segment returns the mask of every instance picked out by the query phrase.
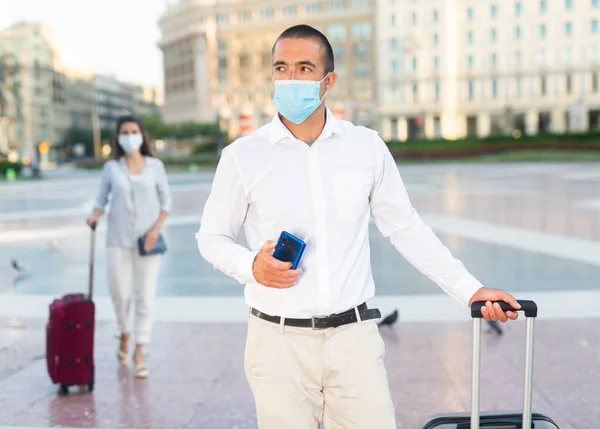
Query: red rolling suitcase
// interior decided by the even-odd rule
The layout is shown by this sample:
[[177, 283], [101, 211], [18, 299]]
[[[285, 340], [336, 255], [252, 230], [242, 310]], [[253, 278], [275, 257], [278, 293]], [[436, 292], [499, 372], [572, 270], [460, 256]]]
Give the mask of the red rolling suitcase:
[[[538, 413], [532, 413], [533, 353], [534, 329], [534, 323], [537, 316], [537, 305], [534, 301], [518, 300], [522, 310], [525, 314], [526, 322], [525, 375], [522, 412], [480, 412], [480, 378], [481, 356], [481, 324], [482, 320], [481, 309], [486, 303], [482, 301], [473, 303], [471, 310], [473, 321], [472, 387], [471, 392], [471, 413], [451, 413], [432, 416], [422, 429], [520, 429], [526, 428], [545, 429], [559, 429], [558, 425], [549, 417]], [[499, 302], [504, 311], [513, 310], [511, 306], [504, 302]]]
[[94, 387], [94, 341], [95, 319], [95, 306], [92, 300], [93, 290], [95, 237], [96, 225], [92, 225], [89, 276], [89, 294], [68, 294], [59, 299], [54, 300], [49, 307], [49, 319], [46, 329], [46, 356], [48, 372], [53, 383], [60, 383], [60, 391], [63, 395], [68, 393], [69, 386], [87, 386], [90, 393]]

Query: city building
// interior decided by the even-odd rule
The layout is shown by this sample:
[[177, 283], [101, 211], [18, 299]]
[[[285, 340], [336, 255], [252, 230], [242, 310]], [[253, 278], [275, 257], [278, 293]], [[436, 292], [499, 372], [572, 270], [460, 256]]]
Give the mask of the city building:
[[454, 139], [469, 136], [484, 137], [490, 135], [583, 132], [589, 129], [600, 129], [600, 53], [600, 0], [386, 0], [378, 1], [377, 26], [379, 101], [379, 115], [381, 132], [385, 139], [440, 138]]
[[43, 24], [27, 22], [19, 22], [0, 32], [0, 65], [5, 71], [0, 79], [0, 87], [3, 95], [1, 128], [0, 134], [4, 136], [3, 151], [10, 145], [16, 148], [32, 147], [44, 141], [60, 141], [68, 125], [64, 76], [59, 72], [60, 68], [58, 53], [53, 42], [54, 38], [51, 28]]
[[333, 46], [338, 81], [335, 87], [327, 96], [328, 104], [337, 116], [370, 126], [375, 124], [377, 108], [377, 83], [375, 32], [376, 0], [327, 0], [311, 1], [289, 0], [253, 0], [242, 3], [234, 0], [180, 0], [168, 7], [160, 22], [162, 37], [159, 46], [163, 52], [165, 102], [163, 111], [165, 122], [172, 123], [191, 121], [215, 121], [218, 116], [224, 120], [230, 136], [244, 134], [270, 120], [275, 112], [271, 102], [272, 80], [271, 50], [276, 37], [289, 26], [304, 23], [314, 26], [327, 35]]
[[135, 113], [141, 115], [161, 115], [160, 104], [163, 98], [161, 90], [123, 82], [113, 76], [98, 74], [88, 71], [77, 71], [69, 69], [60, 63], [60, 55], [55, 43], [52, 28], [40, 23], [20, 22], [0, 32], [0, 153], [7, 153], [11, 148], [30, 154], [43, 142], [51, 148], [63, 143], [69, 129], [73, 127], [91, 129], [96, 119], [101, 130], [112, 130], [118, 117], [124, 114]]

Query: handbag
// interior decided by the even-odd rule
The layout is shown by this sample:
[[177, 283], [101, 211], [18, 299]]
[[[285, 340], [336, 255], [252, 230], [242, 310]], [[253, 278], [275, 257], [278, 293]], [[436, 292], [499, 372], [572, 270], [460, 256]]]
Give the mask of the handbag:
[[153, 248], [147, 251], [145, 249], [144, 244], [145, 246], [146, 237], [145, 235], [138, 238], [138, 247], [140, 256], [145, 256], [165, 253], [167, 249], [166, 243], [162, 234], [159, 234], [158, 238]]
[[[145, 246], [146, 236], [144, 235], [138, 238], [137, 243], [140, 256], [147, 256], [159, 254], [163, 254], [167, 251], [167, 247], [166, 243], [162, 234], [160, 234], [153, 248], [147, 251], [145, 249], [144, 244]], [[131, 190], [132, 207], [134, 211], [134, 224], [137, 217], [135, 210], [134, 193], [132, 180], [127, 170], [126, 166], [123, 167], [124, 172], [129, 181]]]

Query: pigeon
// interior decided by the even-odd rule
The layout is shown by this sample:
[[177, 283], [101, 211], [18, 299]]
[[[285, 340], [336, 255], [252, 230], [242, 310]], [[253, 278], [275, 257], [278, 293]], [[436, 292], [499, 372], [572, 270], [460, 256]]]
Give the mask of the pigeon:
[[21, 266], [16, 259], [12, 259], [11, 261], [11, 265], [13, 270], [13, 280], [14, 284], [15, 284], [22, 279], [27, 275], [27, 271], [25, 267]]
[[387, 325], [385, 326], [390, 326], [396, 323], [398, 319], [399, 315], [399, 313], [397, 309], [383, 319], [378, 323], [378, 326], [382, 326]]
[[490, 328], [490, 331], [494, 331], [497, 335], [502, 335], [503, 333], [503, 331], [499, 323], [500, 322], [490, 320], [487, 322]]

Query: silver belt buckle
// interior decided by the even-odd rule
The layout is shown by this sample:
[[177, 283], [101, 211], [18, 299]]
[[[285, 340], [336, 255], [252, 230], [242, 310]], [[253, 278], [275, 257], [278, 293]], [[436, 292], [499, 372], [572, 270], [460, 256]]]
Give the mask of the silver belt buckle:
[[312, 328], [313, 330], [324, 329], [326, 328], [315, 327], [315, 320], [320, 319], [326, 319], [330, 317], [331, 316], [314, 316], [311, 318], [311, 322]]

